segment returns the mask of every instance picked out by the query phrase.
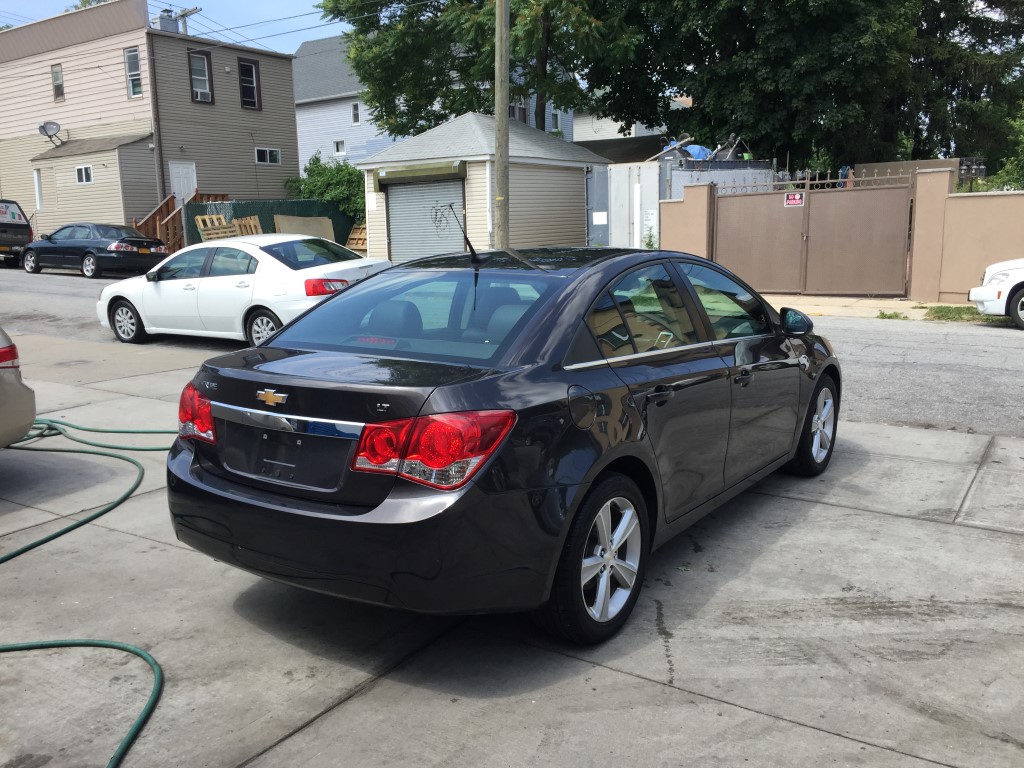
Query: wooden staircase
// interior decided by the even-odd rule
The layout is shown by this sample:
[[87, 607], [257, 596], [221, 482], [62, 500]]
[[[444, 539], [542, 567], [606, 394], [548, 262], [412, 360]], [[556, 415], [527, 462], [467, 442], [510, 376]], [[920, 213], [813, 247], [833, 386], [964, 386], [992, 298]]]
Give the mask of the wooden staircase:
[[209, 202], [223, 202], [229, 199], [228, 195], [216, 193], [202, 193], [197, 189], [179, 206], [174, 195], [167, 196], [161, 203], [142, 219], [133, 219], [132, 226], [146, 236], [160, 239], [164, 242], [170, 252], [175, 252], [185, 246], [183, 210], [185, 204], [192, 202], [202, 203]]

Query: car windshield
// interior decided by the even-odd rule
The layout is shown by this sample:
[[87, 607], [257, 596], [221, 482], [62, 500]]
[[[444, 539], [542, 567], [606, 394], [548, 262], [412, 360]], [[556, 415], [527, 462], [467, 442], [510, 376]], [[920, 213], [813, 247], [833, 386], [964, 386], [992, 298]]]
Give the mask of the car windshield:
[[293, 349], [325, 350], [384, 355], [391, 357], [471, 363], [494, 362], [508, 349], [530, 317], [560, 285], [558, 278], [536, 272], [495, 270], [475, 273], [471, 270], [436, 271], [403, 269], [382, 273], [345, 290], [286, 327], [269, 346]]
[[333, 242], [316, 238], [310, 239], [299, 239], [262, 246], [262, 250], [293, 270], [298, 270], [306, 268], [359, 259], [364, 258], [356, 253]]
[[97, 225], [95, 227], [98, 237], [106, 239], [137, 238], [147, 239], [145, 235], [133, 228], [125, 226]]

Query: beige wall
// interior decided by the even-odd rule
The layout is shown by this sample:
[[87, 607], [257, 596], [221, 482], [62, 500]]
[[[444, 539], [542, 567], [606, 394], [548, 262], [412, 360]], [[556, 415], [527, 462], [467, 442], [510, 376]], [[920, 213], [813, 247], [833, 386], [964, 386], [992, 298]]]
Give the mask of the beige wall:
[[[215, 47], [198, 40], [150, 30], [149, 36], [156, 61], [156, 85], [158, 108], [159, 140], [162, 144], [164, 171], [167, 175], [169, 161], [190, 161], [195, 163], [198, 189], [203, 192], [227, 194], [234, 198], [279, 198], [288, 196], [283, 183], [286, 178], [300, 176], [291, 58], [221, 44]], [[212, 59], [213, 103], [192, 102], [187, 53], [189, 49], [209, 51]], [[241, 107], [238, 78], [238, 58], [258, 60], [262, 100], [262, 110], [245, 109]], [[279, 149], [281, 156], [281, 165], [256, 164], [255, 147]]]
[[586, 244], [586, 231], [585, 172], [583, 168], [514, 164], [510, 166], [509, 241], [512, 248], [550, 245], [582, 246]]
[[[58, 50], [89, 41], [106, 40], [112, 36], [127, 31], [144, 29], [148, 25], [147, 0], [115, 0], [100, 5], [56, 15], [38, 22], [22, 24], [0, 33], [0, 62], [6, 62], [31, 56], [42, 51]], [[21, 14], [41, 15], [31, 4], [12, 2], [3, 4], [13, 10], [17, 4]]]
[[660, 248], [693, 254], [708, 259], [710, 247], [710, 209], [712, 201], [713, 188], [710, 184], [685, 187], [684, 199], [660, 201]]
[[[70, 157], [62, 157], [36, 164], [44, 173], [44, 178], [53, 179], [53, 195], [47, 200], [48, 190], [44, 189], [44, 205], [35, 222], [37, 232], [48, 233], [65, 224], [77, 221], [86, 221], [117, 224], [124, 222], [117, 149], [108, 151]], [[78, 184], [76, 169], [80, 166], [90, 166], [92, 170], [92, 184]]]
[[367, 240], [367, 255], [376, 258], [388, 258], [387, 228], [386, 217], [386, 204], [384, 192], [374, 192], [373, 171], [364, 171], [365, 185]]
[[466, 217], [465, 224], [467, 231], [468, 238], [475, 248], [482, 250], [493, 248], [493, 234], [488, 224], [488, 206], [490, 194], [488, 187], [488, 170], [489, 162], [469, 162], [466, 167], [467, 173], [465, 185]]
[[918, 175], [910, 297], [919, 301], [966, 302], [968, 291], [979, 284], [980, 276], [989, 264], [1021, 256], [1021, 244], [1024, 240], [1024, 192], [957, 194], [948, 194], [950, 171], [937, 171]]

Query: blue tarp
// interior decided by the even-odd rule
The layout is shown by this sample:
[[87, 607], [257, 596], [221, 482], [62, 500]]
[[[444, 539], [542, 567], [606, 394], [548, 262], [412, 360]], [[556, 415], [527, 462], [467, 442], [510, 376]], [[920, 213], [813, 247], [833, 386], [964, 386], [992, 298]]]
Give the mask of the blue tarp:
[[700, 145], [691, 144], [684, 148], [695, 160], [705, 160], [709, 158], [713, 152], [713, 150]]

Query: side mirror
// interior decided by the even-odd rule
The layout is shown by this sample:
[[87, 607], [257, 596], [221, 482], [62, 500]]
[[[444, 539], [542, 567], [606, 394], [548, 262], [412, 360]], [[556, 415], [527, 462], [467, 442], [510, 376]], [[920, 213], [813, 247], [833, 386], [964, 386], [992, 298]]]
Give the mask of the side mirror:
[[51, 237], [50, 233], [45, 233], [41, 235], [41, 239], [44, 240], [49, 241]]
[[156, 270], [154, 270], [146, 273], [146, 280], [149, 282], [156, 282], [160, 280], [159, 272]]
[[797, 335], [804, 335], [810, 333], [813, 329], [813, 322], [806, 314], [796, 309], [783, 307], [781, 310], [782, 324], [783, 331], [788, 334]]

